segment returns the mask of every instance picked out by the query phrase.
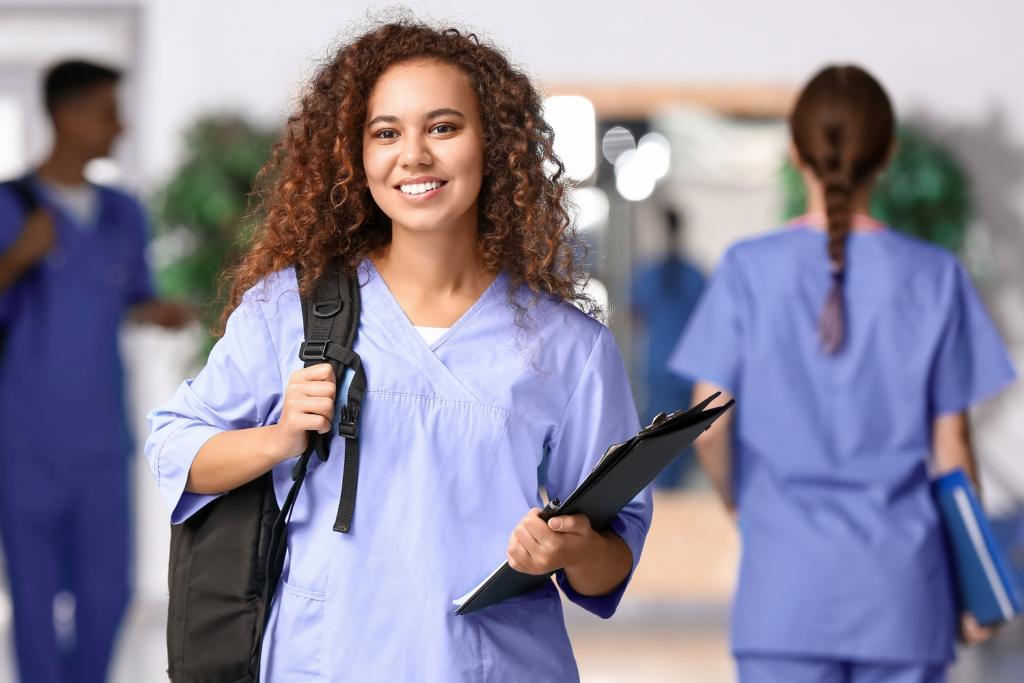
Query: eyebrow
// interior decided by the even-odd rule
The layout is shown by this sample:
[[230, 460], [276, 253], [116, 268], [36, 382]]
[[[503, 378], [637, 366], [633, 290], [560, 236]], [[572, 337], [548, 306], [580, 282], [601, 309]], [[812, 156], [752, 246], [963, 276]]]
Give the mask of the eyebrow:
[[[464, 119], [467, 117], [458, 110], [451, 108], [441, 108], [429, 112], [424, 116], [424, 120], [429, 120], [443, 116], [452, 116]], [[381, 115], [372, 119], [367, 125], [369, 127], [381, 123], [387, 123], [394, 124], [400, 122], [397, 117], [390, 115]]]

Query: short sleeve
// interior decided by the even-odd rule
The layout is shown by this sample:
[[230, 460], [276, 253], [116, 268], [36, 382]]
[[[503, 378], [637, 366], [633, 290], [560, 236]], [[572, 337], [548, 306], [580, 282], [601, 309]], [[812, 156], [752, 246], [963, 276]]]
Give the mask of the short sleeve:
[[147, 258], [148, 234], [148, 223], [143, 207], [133, 200], [131, 201], [133, 216], [132, 250], [129, 256], [127, 288], [126, 295], [128, 305], [134, 305], [142, 303], [155, 297], [155, 289], [152, 275]]
[[247, 297], [231, 315], [224, 335], [213, 348], [206, 366], [195, 379], [184, 382], [169, 402], [151, 411], [148, 416], [152, 431], [144, 450], [173, 524], [181, 523], [216, 497], [185, 492], [185, 486], [192, 463], [200, 448], [212, 437], [224, 431], [262, 426], [275, 423], [280, 416], [283, 387], [279, 366], [261, 306]]
[[668, 370], [683, 378], [711, 382], [735, 394], [737, 390], [743, 361], [745, 292], [742, 284], [734, 250], [730, 250], [706, 286], [686, 327], [667, 363]]
[[[615, 341], [608, 329], [602, 325], [600, 334], [566, 407], [558, 429], [548, 441], [547, 489], [549, 496], [564, 499], [584, 480], [610, 445], [626, 441], [639, 431], [639, 423], [622, 359]], [[602, 618], [613, 615], [639, 561], [652, 515], [651, 489], [648, 487], [623, 509], [613, 521], [612, 528], [626, 543], [632, 552], [633, 566], [629, 576], [610, 594], [602, 596], [584, 596], [573, 589], [562, 571], [557, 572], [557, 582], [570, 600]]]
[[934, 415], [947, 415], [965, 411], [972, 405], [992, 395], [1009, 384], [1017, 376], [1006, 349], [968, 276], [958, 263], [955, 270], [955, 282], [932, 368], [930, 383], [931, 404]]

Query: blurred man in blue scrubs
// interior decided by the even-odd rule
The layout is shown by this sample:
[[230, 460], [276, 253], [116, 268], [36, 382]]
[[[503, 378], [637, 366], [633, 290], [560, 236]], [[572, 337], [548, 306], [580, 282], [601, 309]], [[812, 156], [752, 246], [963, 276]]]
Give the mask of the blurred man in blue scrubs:
[[[674, 210], [665, 212], [667, 248], [664, 258], [638, 268], [632, 283], [632, 314], [643, 342], [637, 344], [637, 349], [646, 356], [646, 379], [649, 399], [641, 415], [642, 423], [647, 426], [659, 412], [673, 412], [690, 406], [693, 383], [668, 372], [666, 364], [694, 309], [704, 287], [704, 278], [698, 270], [679, 256], [680, 217]], [[681, 484], [687, 468], [693, 462], [692, 449], [688, 449], [659, 474], [656, 482], [659, 487], [676, 487]]]
[[[145, 257], [146, 231], [144, 213], [137, 201], [121, 192], [87, 183], [82, 172], [88, 161], [107, 156], [120, 130], [116, 92], [118, 72], [85, 62], [69, 62], [54, 67], [46, 77], [45, 96], [54, 131], [53, 151], [37, 171], [17, 182], [0, 185], [0, 317], [5, 339], [0, 366], [0, 527], [12, 589], [16, 648], [21, 678], [25, 683], [66, 681], [98, 683], [106, 679], [111, 650], [129, 597], [129, 541], [128, 456], [132, 447], [126, 426], [117, 333], [124, 316], [172, 327], [186, 324], [190, 313], [180, 305], [156, 300]], [[54, 598], [64, 590], [75, 596], [74, 643], [70, 646], [54, 632]]]

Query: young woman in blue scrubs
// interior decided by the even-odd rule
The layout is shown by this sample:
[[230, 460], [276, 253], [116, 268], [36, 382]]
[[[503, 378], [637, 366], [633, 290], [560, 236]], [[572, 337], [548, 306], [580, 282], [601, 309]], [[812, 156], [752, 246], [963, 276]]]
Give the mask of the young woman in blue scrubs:
[[695, 400], [720, 389], [738, 400], [734, 423], [719, 422], [698, 444], [698, 456], [728, 508], [738, 518], [743, 540], [743, 554], [732, 622], [732, 644], [742, 683], [937, 683], [945, 680], [958, 629], [970, 643], [988, 636], [970, 617], [958, 618], [942, 529], [929, 487], [930, 473], [963, 467], [975, 478], [966, 409], [1006, 386], [1015, 377], [1008, 356], [965, 271], [951, 253], [893, 231], [869, 217], [871, 188], [893, 149], [893, 113], [885, 91], [869, 74], [855, 67], [829, 67], [814, 77], [802, 93], [790, 118], [794, 158], [808, 189], [808, 213], [781, 231], [736, 245], [725, 255], [668, 366], [678, 374], [696, 379]]
[[603, 618], [612, 615], [639, 558], [652, 513], [649, 493], [642, 494], [621, 513], [608, 531], [596, 532], [582, 515], [540, 522], [537, 467], [546, 451], [548, 494], [563, 498], [582, 481], [609, 445], [630, 437], [639, 427], [621, 356], [609, 330], [571, 304], [586, 303], [558, 160], [551, 156], [552, 131], [542, 118], [542, 97], [525, 75], [477, 37], [404, 23], [382, 26], [346, 46], [317, 74], [287, 128], [275, 177], [264, 204], [265, 223], [235, 277], [227, 328], [198, 378], [184, 383], [170, 402], [152, 412], [147, 454], [174, 523], [179, 523], [214, 498], [272, 469], [280, 501], [289, 489], [293, 459], [306, 448], [306, 430], [333, 430], [339, 415], [331, 366], [303, 368], [297, 352], [304, 337], [299, 296], [330, 258], [338, 258], [361, 285], [362, 309], [355, 348], [365, 367], [368, 385], [361, 414], [358, 494], [350, 533], [332, 531], [345, 464], [342, 439], [333, 439], [330, 459], [313, 463], [289, 524], [288, 555], [263, 650], [264, 681], [474, 681], [579, 680], [555, 584], [472, 615], [455, 616], [452, 601], [472, 589], [506, 558], [517, 570], [537, 574], [554, 570], [567, 597]]

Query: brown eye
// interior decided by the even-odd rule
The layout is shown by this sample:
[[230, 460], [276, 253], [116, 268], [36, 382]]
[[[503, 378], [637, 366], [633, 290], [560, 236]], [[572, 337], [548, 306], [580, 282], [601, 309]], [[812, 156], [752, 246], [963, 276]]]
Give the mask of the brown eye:
[[375, 137], [386, 140], [391, 140], [397, 138], [398, 135], [397, 132], [391, 129], [382, 129], [374, 134], [374, 138]]
[[445, 123], [436, 125], [432, 128], [432, 132], [439, 134], [446, 134], [454, 131], [456, 129], [453, 125]]

